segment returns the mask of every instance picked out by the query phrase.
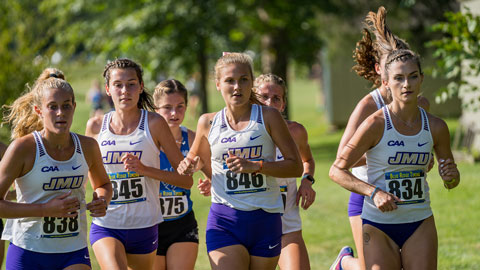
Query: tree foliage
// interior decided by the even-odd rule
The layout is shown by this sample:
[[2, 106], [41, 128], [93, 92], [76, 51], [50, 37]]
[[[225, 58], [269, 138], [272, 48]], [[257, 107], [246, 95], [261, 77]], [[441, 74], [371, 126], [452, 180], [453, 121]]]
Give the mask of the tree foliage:
[[[261, 72], [272, 72], [287, 79], [287, 69], [293, 63], [308, 67], [317, 60], [318, 51], [334, 33], [339, 38], [360, 33], [360, 23], [368, 11], [375, 10], [382, 4], [390, 10], [389, 21], [394, 31], [412, 43], [422, 44], [427, 37], [424, 29], [443, 12], [450, 9], [455, 1], [449, 0], [428, 0], [424, 1], [406, 0], [399, 1], [361, 0], [327, 0], [323, 1], [311, 0], [286, 1], [278, 0], [228, 0], [224, 1], [204, 0], [164, 0], [160, 1], [146, 0], [133, 1], [123, 0], [65, 0], [19, 1], [7, 0], [0, 3], [1, 12], [7, 16], [1, 16], [0, 59], [10, 64], [10, 73], [1, 72], [0, 87], [7, 89], [5, 77], [11, 82], [15, 74], [26, 72], [31, 76], [22, 75], [13, 80], [22, 85], [39, 72], [31, 70], [40, 66], [32, 64], [33, 59], [44, 59], [58, 49], [70, 60], [82, 55], [88, 58], [111, 59], [119, 57], [129, 57], [141, 63], [145, 71], [145, 80], [150, 89], [162, 78], [172, 76], [185, 78], [195, 72], [200, 72], [200, 83], [203, 95], [203, 112], [207, 111], [206, 82], [209, 78], [212, 63], [225, 51], [254, 51], [256, 65], [262, 64]], [[24, 88], [8, 83], [9, 90]]]
[[[319, 37], [318, 24], [315, 23], [316, 13], [326, 6], [330, 7], [329, 1], [320, 1], [304, 0], [299, 2], [279, 1], [253, 1], [249, 0], [233, 1], [194, 0], [132, 1], [123, 0], [113, 1], [79, 0], [69, 1], [44, 0], [42, 7], [52, 11], [58, 19], [57, 23], [62, 30], [56, 35], [56, 42], [67, 47], [70, 54], [82, 51], [100, 55], [108, 59], [125, 56], [138, 60], [146, 70], [146, 81], [157, 82], [159, 74], [172, 74], [185, 76], [196, 71], [200, 72], [202, 93], [204, 93], [204, 113], [206, 110], [206, 80], [208, 76], [209, 64], [220, 56], [222, 51], [240, 51], [251, 50], [271, 55], [270, 70], [285, 78], [288, 64], [292, 59], [301, 64], [310, 64], [314, 62], [316, 54], [322, 43]], [[264, 43], [265, 37], [269, 38], [270, 42]]]
[[[453, 96], [463, 92], [470, 92], [479, 90], [478, 86], [472, 83], [465, 78], [470, 77], [477, 77], [480, 73], [480, 17], [472, 14], [468, 9], [464, 12], [447, 12], [445, 15], [446, 21], [435, 24], [432, 28], [433, 31], [442, 33], [443, 37], [427, 43], [429, 47], [435, 48], [436, 66], [432, 69], [432, 74], [437, 77], [442, 76], [452, 80], [447, 87], [441, 89], [437, 97], [437, 102], [442, 102]], [[472, 98], [468, 103], [473, 105], [476, 101]]]
[[41, 16], [34, 2], [26, 1], [0, 1], [0, 36], [0, 62], [3, 63], [0, 67], [0, 104], [9, 104], [26, 89], [25, 84], [34, 80], [47, 60], [41, 56], [41, 52], [47, 52], [51, 40], [52, 34], [46, 26], [49, 22]]
[[210, 0], [192, 0], [178, 1], [174, 0], [152, 1], [132, 1], [124, 0], [112, 1], [80, 0], [63, 2], [46, 0], [43, 6], [48, 9], [57, 11], [56, 16], [60, 18], [68, 18], [68, 24], [62, 20], [59, 24], [63, 31], [56, 37], [56, 41], [68, 48], [68, 53], [84, 52], [101, 56], [107, 59], [112, 59], [123, 56], [131, 58], [141, 63], [146, 72], [145, 78], [150, 87], [162, 77], [167, 77], [171, 74], [185, 77], [195, 72], [201, 72], [200, 83], [204, 97], [203, 107], [206, 112], [206, 80], [208, 76], [208, 58], [216, 58], [222, 54], [217, 52], [231, 32], [229, 27], [235, 23], [235, 10], [229, 2], [222, 2]]

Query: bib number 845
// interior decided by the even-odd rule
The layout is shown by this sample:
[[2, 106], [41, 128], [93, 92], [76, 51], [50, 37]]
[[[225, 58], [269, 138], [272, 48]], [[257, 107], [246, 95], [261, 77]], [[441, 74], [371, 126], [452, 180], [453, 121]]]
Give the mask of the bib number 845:
[[111, 181], [113, 188], [113, 193], [112, 200], [114, 201], [119, 199], [119, 198], [123, 199], [138, 198], [142, 196], [143, 194], [143, 188], [141, 183], [141, 179], [137, 178], [139, 179], [128, 179], [117, 181]]

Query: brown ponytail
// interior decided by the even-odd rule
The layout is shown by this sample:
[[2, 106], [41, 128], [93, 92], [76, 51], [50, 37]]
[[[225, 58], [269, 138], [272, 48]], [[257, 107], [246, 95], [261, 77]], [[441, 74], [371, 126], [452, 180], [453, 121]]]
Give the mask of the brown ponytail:
[[[375, 67], [376, 63], [380, 64], [381, 60], [391, 53], [392, 51], [402, 49], [409, 49], [409, 44], [392, 33], [386, 23], [386, 17], [387, 11], [382, 5], [375, 14], [375, 12], [369, 12], [365, 18], [364, 23], [367, 28], [363, 30], [363, 36], [361, 40], [357, 42], [353, 57], [356, 63], [352, 69], [360, 76], [372, 82], [373, 84], [372, 88], [378, 88], [381, 84], [381, 76], [376, 72]], [[369, 31], [375, 35], [375, 41], [372, 41]]]

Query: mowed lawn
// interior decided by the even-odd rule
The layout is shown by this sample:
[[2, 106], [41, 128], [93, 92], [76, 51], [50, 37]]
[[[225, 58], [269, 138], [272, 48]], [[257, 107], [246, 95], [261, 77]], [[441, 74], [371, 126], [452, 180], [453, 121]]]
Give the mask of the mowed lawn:
[[[315, 183], [314, 187], [317, 193], [316, 202], [306, 211], [301, 210], [303, 225], [303, 234], [309, 253], [312, 269], [327, 269], [335, 258], [340, 248], [345, 245], [354, 246], [347, 215], [347, 205], [349, 193], [328, 178], [328, 171], [335, 157], [338, 144], [343, 131], [330, 131], [324, 114], [323, 107], [318, 107], [316, 103], [319, 87], [317, 82], [299, 79], [291, 81], [290, 90], [290, 103], [291, 119], [303, 123], [309, 133], [309, 139], [316, 163]], [[475, 165], [458, 163], [462, 178], [460, 186], [454, 190], [448, 191], [444, 188], [435, 165], [428, 177], [431, 190], [431, 200], [437, 226], [439, 241], [439, 269], [480, 269], [480, 212], [477, 208], [480, 204], [480, 197], [474, 194], [480, 190], [480, 183], [477, 176], [480, 171], [480, 164]], [[89, 88], [91, 79], [95, 76], [99, 78], [103, 70], [101, 64], [94, 68], [90, 67], [82, 71], [77, 68], [70, 75], [66, 69], [67, 77], [71, 82], [75, 90], [77, 101], [77, 107], [72, 130], [84, 135], [85, 125], [88, 118], [89, 108], [85, 101], [85, 95]], [[192, 198], [194, 202], [194, 210], [199, 224], [200, 242], [198, 257], [195, 269], [210, 269], [205, 244], [205, 228], [211, 199], [200, 195], [194, 185], [192, 192]], [[223, 106], [220, 94], [211, 87], [209, 94], [211, 111], [217, 111]], [[185, 123], [187, 127], [195, 129], [196, 123], [194, 119], [187, 119]], [[92, 265], [93, 269], [99, 269], [93, 251], [91, 251]], [[92, 190], [88, 184], [87, 202], [91, 200]], [[455, 127], [456, 121], [449, 121], [450, 127]], [[194, 176], [194, 182], [198, 181], [198, 176]]]

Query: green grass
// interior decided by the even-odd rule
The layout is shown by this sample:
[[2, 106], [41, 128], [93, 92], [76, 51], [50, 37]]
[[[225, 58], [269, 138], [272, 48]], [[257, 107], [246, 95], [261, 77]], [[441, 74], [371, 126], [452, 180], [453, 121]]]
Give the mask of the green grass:
[[[309, 140], [316, 162], [316, 170], [315, 177], [317, 181], [314, 186], [317, 193], [317, 199], [308, 211], [301, 210], [303, 225], [303, 233], [310, 257], [312, 269], [327, 269], [335, 258], [339, 249], [345, 245], [354, 246], [347, 215], [347, 205], [349, 193], [328, 178], [328, 171], [335, 157], [338, 144], [343, 131], [330, 131], [322, 108], [316, 105], [318, 86], [316, 82], [305, 80], [292, 80], [290, 87], [290, 101], [291, 119], [302, 123], [309, 132]], [[448, 191], [444, 189], [435, 167], [429, 175], [428, 179], [431, 189], [431, 199], [437, 227], [439, 240], [439, 269], [480, 269], [480, 212], [477, 208], [480, 204], [480, 197], [475, 195], [480, 188], [480, 181], [477, 181], [480, 164], [475, 165], [460, 163], [459, 167], [462, 177], [460, 186], [454, 190]], [[88, 65], [86, 69], [73, 68], [65, 70], [67, 77], [71, 82], [75, 90], [77, 102], [77, 107], [72, 130], [83, 135], [88, 117], [89, 108], [85, 101], [85, 94], [88, 90], [92, 77], [101, 74], [103, 64], [98, 64], [94, 67]], [[211, 198], [202, 197], [194, 187], [191, 192], [194, 203], [194, 210], [199, 224], [200, 240], [199, 253], [195, 269], [210, 269], [205, 246], [205, 228]], [[221, 97], [211, 83], [209, 101], [211, 111], [218, 111], [222, 106]], [[186, 126], [195, 129], [196, 125], [195, 119], [187, 119], [185, 121]], [[91, 251], [93, 269], [99, 269], [93, 252]], [[454, 120], [447, 121], [451, 128], [455, 128], [458, 123]], [[86, 197], [91, 198], [90, 186]], [[196, 182], [199, 177], [194, 176]]]

